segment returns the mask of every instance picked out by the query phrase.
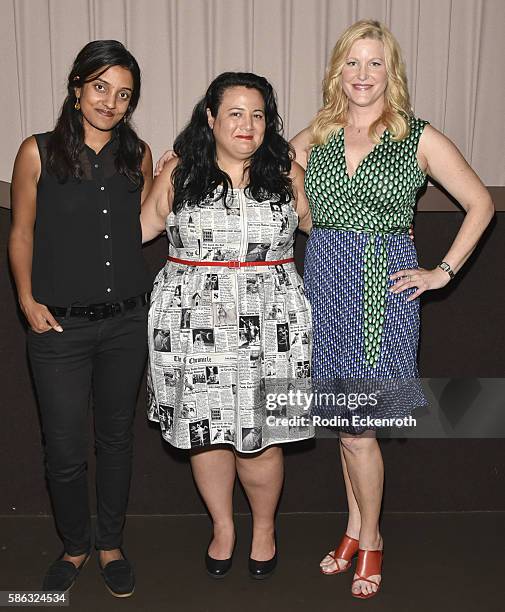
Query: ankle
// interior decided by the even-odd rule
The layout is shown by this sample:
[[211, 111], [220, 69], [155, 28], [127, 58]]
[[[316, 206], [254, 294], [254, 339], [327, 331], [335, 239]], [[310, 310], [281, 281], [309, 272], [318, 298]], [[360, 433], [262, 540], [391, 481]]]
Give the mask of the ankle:
[[358, 521], [357, 523], [348, 523], [345, 533], [348, 536], [354, 539], [359, 540], [360, 537], [361, 525]]
[[123, 559], [122, 551], [118, 548], [117, 549], [105, 550], [98, 550], [99, 559], [102, 564], [105, 564], [111, 561]]
[[371, 533], [365, 533], [361, 532], [359, 536], [359, 545], [361, 549], [368, 550], [382, 550], [383, 546], [383, 540], [381, 535], [379, 532]]
[[63, 553], [65, 554], [60, 558], [64, 561], [68, 561], [72, 563], [77, 567], [79, 566], [81, 562], [85, 559], [87, 553], [83, 553], [79, 555], [71, 555], [67, 553]]
[[213, 523], [213, 532], [214, 536], [219, 535], [227, 535], [234, 534], [235, 530], [233, 521], [228, 522]]
[[253, 533], [254, 535], [269, 536], [273, 537], [275, 533], [275, 526], [272, 524], [265, 524], [261, 525], [255, 524], [253, 526]]
[[[252, 550], [255, 554], [253, 557], [258, 560], [265, 560], [271, 557], [276, 550], [275, 528], [271, 526], [259, 526], [261, 527], [254, 526], [252, 537]], [[262, 551], [262, 555], [266, 554], [267, 556], [265, 559], [256, 557], [256, 552]]]

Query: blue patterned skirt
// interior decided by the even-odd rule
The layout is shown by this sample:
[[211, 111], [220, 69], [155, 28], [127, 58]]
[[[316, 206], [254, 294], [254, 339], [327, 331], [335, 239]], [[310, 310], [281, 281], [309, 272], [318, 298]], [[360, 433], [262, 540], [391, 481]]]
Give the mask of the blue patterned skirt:
[[[418, 378], [417, 353], [419, 334], [419, 299], [407, 303], [407, 298], [415, 290], [407, 290], [399, 294], [387, 293], [385, 318], [378, 362], [371, 367], [365, 357], [363, 326], [364, 318], [363, 296], [364, 292], [363, 255], [368, 240], [376, 240], [376, 250], [384, 238], [371, 236], [367, 233], [315, 228], [310, 235], [306, 248], [304, 279], [306, 293], [311, 303], [313, 319], [312, 379], [316, 391], [328, 391], [350, 393], [378, 391], [378, 398], [364, 407], [362, 413], [381, 419], [406, 417], [416, 407], [427, 404]], [[406, 234], [386, 236], [388, 275], [401, 269], [418, 267], [416, 251], [412, 241]], [[356, 408], [342, 402], [340, 408], [334, 404], [313, 408], [313, 413], [326, 416], [352, 414]], [[344, 425], [335, 429], [356, 433], [375, 427], [363, 428]], [[388, 288], [393, 284], [388, 278]]]

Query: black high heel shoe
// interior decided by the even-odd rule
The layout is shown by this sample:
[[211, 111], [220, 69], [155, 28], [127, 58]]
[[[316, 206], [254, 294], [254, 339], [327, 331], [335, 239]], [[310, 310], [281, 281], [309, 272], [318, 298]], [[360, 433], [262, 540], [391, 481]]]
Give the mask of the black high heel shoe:
[[224, 577], [228, 573], [232, 566], [233, 555], [235, 548], [235, 542], [234, 544], [231, 555], [229, 558], [222, 560], [218, 560], [211, 557], [210, 556], [207, 549], [205, 557], [205, 564], [208, 575], [215, 579], [219, 579]]
[[277, 565], [278, 556], [277, 555], [277, 541], [275, 536], [274, 543], [275, 541], [275, 552], [272, 558], [266, 561], [258, 561], [253, 559], [249, 556], [248, 566], [249, 572], [250, 577], [258, 580], [265, 579], [272, 575]]

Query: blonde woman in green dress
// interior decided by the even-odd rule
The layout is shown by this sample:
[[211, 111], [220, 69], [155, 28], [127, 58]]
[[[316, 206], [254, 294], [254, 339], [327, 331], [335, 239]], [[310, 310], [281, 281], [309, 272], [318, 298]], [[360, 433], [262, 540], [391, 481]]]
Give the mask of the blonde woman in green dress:
[[[419, 329], [419, 297], [423, 292], [445, 286], [469, 257], [495, 212], [488, 191], [451, 141], [434, 128], [412, 114], [400, 46], [386, 27], [375, 21], [359, 21], [345, 31], [335, 45], [323, 84], [323, 106], [310, 125], [293, 139], [297, 162], [306, 168], [305, 184], [314, 226], [307, 245], [304, 280], [314, 319], [313, 382], [352, 390], [352, 380], [405, 380], [400, 393], [365, 409], [362, 415], [382, 418], [402, 416], [425, 402], [419, 386], [407, 384], [418, 377], [417, 348]], [[378, 593], [381, 577], [383, 540], [378, 525], [383, 492], [383, 461], [373, 427], [349, 425], [341, 428], [339, 445], [349, 511], [346, 532], [338, 547], [323, 558], [320, 565], [323, 574], [337, 574], [349, 569], [353, 556], [359, 555], [351, 590], [354, 597], [369, 598]], [[434, 269], [419, 268], [414, 244], [407, 238], [418, 191], [429, 174], [461, 204], [467, 215], [453, 243]]]

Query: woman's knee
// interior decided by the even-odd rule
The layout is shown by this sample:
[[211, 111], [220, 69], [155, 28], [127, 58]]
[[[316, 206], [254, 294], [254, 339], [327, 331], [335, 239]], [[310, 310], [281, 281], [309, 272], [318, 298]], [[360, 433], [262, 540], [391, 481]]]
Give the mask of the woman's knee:
[[66, 482], [78, 479], [86, 471], [87, 467], [88, 447], [87, 436], [82, 436], [75, 433], [71, 434], [62, 430], [58, 431], [53, 429], [44, 433], [45, 448], [45, 464], [47, 477], [51, 480]]
[[87, 467], [87, 462], [84, 458], [68, 455], [55, 455], [51, 453], [46, 453], [46, 474], [49, 481], [63, 483], [68, 483], [79, 479], [86, 473]]
[[95, 435], [95, 447], [97, 455], [98, 456], [106, 454], [111, 455], [131, 455], [133, 451], [133, 432], [131, 428], [126, 431], [118, 432], [114, 435], [110, 434], [106, 436], [100, 435]]
[[281, 446], [271, 446], [257, 453], [252, 454], [240, 453], [237, 452], [236, 456], [238, 461], [240, 462], [252, 464], [253, 463], [267, 463], [276, 462], [282, 459], [283, 455]]
[[362, 435], [358, 436], [345, 435], [341, 435], [340, 440], [340, 444], [342, 445], [344, 452], [354, 454], [369, 452], [377, 446], [377, 441], [375, 437]]

